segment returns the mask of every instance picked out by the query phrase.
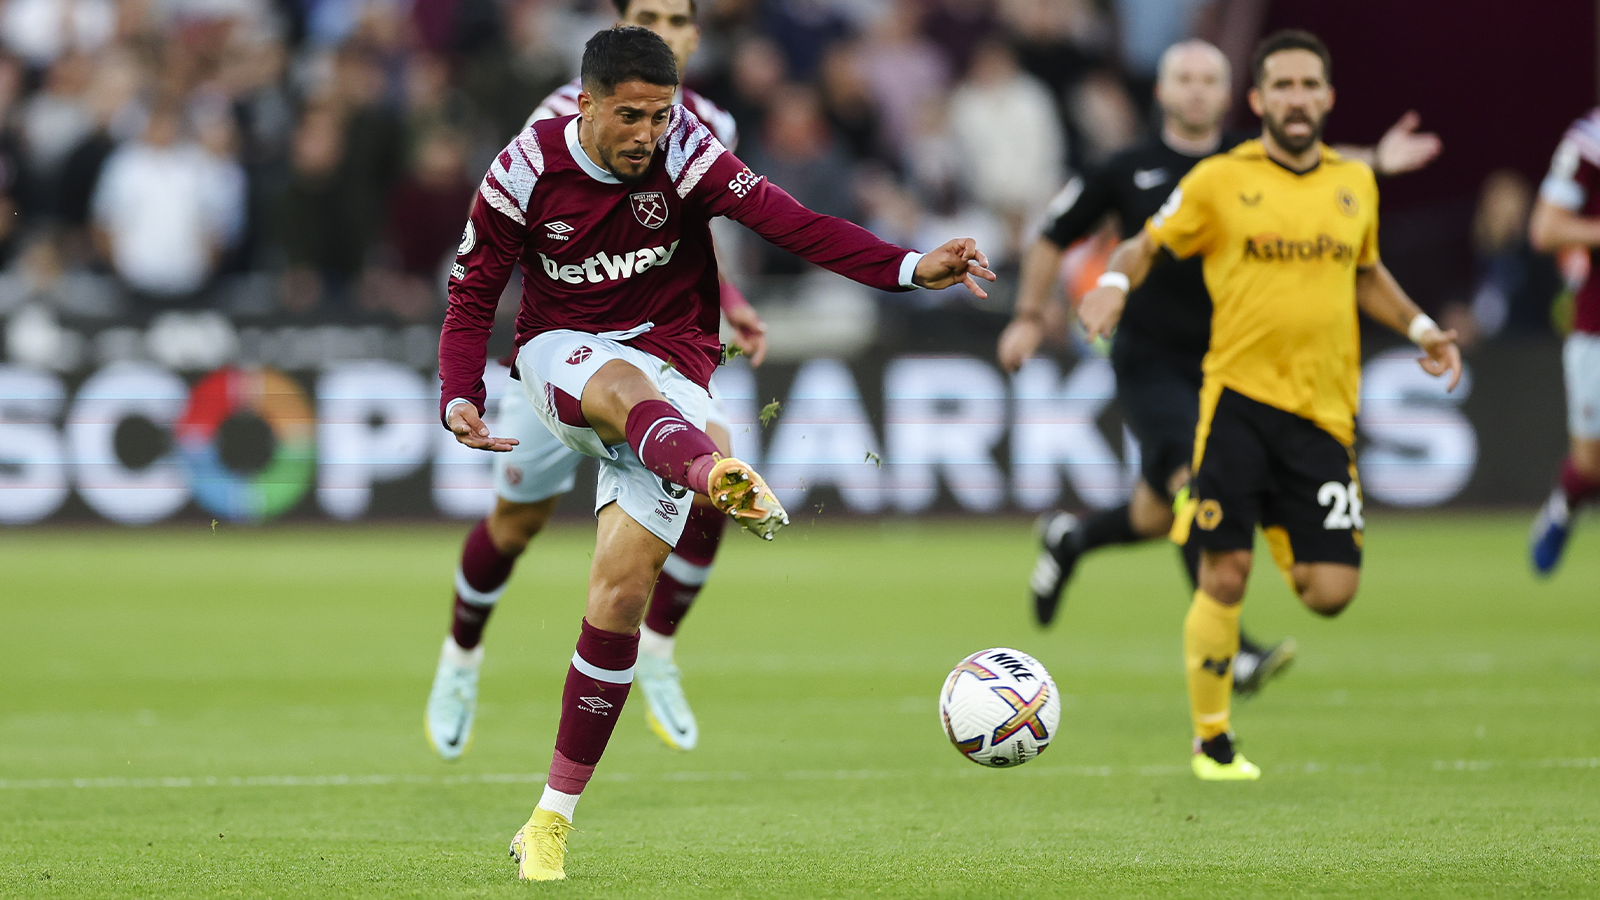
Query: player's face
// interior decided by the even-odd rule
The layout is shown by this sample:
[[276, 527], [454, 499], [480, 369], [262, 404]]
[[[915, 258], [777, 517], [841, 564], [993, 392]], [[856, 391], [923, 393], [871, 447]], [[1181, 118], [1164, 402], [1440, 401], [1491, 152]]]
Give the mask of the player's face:
[[1220, 54], [1200, 47], [1187, 47], [1177, 51], [1169, 60], [1156, 87], [1156, 98], [1165, 116], [1174, 120], [1182, 130], [1195, 132], [1212, 131], [1218, 127], [1229, 104], [1229, 85], [1224, 61]]
[[627, 13], [618, 24], [644, 27], [662, 37], [674, 54], [681, 78], [689, 60], [698, 48], [700, 33], [690, 7], [690, 0], [630, 0]]
[[1309, 50], [1292, 49], [1272, 54], [1264, 61], [1261, 81], [1250, 93], [1251, 108], [1261, 118], [1268, 133], [1279, 146], [1292, 154], [1304, 153], [1320, 140], [1325, 120], [1334, 103], [1334, 91], [1327, 79], [1322, 60]]
[[597, 98], [584, 91], [579, 96], [580, 114], [592, 130], [594, 144], [601, 166], [624, 182], [637, 181], [645, 176], [651, 164], [657, 143], [666, 130], [676, 90], [676, 86], [656, 85], [632, 79], [618, 85], [610, 95]]

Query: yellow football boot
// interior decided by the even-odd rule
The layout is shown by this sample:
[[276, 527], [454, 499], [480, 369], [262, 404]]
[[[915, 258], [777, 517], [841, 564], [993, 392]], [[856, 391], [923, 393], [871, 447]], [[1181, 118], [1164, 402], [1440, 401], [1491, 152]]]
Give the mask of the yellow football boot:
[[1234, 749], [1232, 734], [1223, 733], [1206, 742], [1217, 756], [1231, 757], [1231, 762], [1221, 763], [1208, 753], [1199, 738], [1195, 738], [1192, 759], [1192, 771], [1199, 779], [1209, 781], [1251, 781], [1260, 779], [1261, 770]]
[[567, 833], [573, 830], [571, 822], [564, 816], [556, 812], [536, 808], [529, 820], [515, 835], [510, 846], [510, 855], [518, 861], [518, 879], [523, 880], [549, 881], [565, 879], [564, 860], [567, 849]]
[[1219, 763], [1204, 754], [1195, 754], [1192, 759], [1192, 767], [1196, 776], [1202, 780], [1211, 781], [1249, 781], [1258, 780], [1261, 775], [1260, 769], [1241, 755], [1236, 753], [1233, 762], [1226, 764]]
[[731, 457], [717, 461], [711, 470], [707, 492], [714, 506], [734, 519], [747, 530], [766, 540], [772, 540], [775, 533], [790, 522], [789, 517], [761, 476], [747, 463]]

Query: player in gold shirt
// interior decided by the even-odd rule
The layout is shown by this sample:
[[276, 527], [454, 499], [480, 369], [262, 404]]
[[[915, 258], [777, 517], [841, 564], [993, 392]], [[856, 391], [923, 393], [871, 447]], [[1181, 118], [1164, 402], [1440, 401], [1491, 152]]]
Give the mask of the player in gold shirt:
[[1300, 30], [1269, 35], [1256, 51], [1250, 106], [1263, 122], [1263, 136], [1197, 164], [1141, 232], [1118, 245], [1098, 286], [1083, 299], [1080, 316], [1090, 339], [1114, 330], [1131, 287], [1140, 283], [1163, 249], [1179, 259], [1201, 254], [1205, 281], [1214, 303], [1211, 343], [1205, 359], [1190, 493], [1174, 528], [1174, 540], [1195, 540], [1201, 550], [1200, 584], [1184, 624], [1184, 655], [1194, 728], [1193, 771], [1207, 781], [1258, 779], [1260, 770], [1235, 751], [1228, 713], [1233, 661], [1238, 649], [1238, 614], [1251, 566], [1254, 528], [1262, 526], [1276, 560], [1304, 605], [1322, 615], [1335, 616], [1352, 600], [1358, 584], [1362, 542], [1362, 497], [1352, 451], [1360, 372], [1357, 309], [1410, 338], [1426, 352], [1420, 365], [1432, 375], [1450, 374], [1453, 390], [1462, 370], [1453, 332], [1443, 332], [1410, 301], [1378, 258], [1377, 189], [1368, 165], [1342, 157], [1321, 142], [1324, 121], [1334, 102], [1328, 51], [1318, 38]]

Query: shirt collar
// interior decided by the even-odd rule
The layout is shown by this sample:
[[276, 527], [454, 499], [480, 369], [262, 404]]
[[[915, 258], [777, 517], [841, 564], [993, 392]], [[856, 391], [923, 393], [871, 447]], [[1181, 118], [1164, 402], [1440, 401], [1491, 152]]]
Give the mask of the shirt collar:
[[579, 118], [575, 116], [569, 122], [565, 129], [564, 135], [569, 151], [581, 169], [594, 180], [606, 184], [622, 184], [621, 180], [595, 163], [581, 146], [578, 136], [578, 126]]

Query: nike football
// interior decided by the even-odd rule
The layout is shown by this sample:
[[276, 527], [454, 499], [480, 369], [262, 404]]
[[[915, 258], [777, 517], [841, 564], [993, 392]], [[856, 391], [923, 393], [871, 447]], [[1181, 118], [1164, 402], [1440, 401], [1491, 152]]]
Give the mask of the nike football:
[[957, 750], [975, 763], [996, 768], [1019, 766], [1039, 755], [1049, 744], [1060, 722], [1060, 701], [1055, 684], [1042, 664], [1029, 655], [1012, 649], [998, 648], [977, 652], [962, 660], [946, 679], [939, 699], [940, 716], [945, 733]]

